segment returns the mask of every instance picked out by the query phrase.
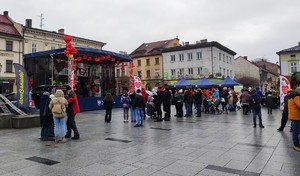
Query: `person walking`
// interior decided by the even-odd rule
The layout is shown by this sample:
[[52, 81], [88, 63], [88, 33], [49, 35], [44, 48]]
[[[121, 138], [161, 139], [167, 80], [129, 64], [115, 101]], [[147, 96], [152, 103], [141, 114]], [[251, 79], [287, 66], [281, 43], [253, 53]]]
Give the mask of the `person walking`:
[[170, 89], [167, 87], [166, 87], [163, 93], [163, 109], [165, 113], [164, 114], [164, 120], [166, 121], [170, 121], [171, 113], [171, 102], [172, 96], [170, 92]]
[[253, 118], [253, 127], [256, 128], [256, 116], [260, 117], [259, 118], [259, 126], [260, 128], [264, 128], [263, 124], [262, 123], [261, 105], [260, 105], [262, 101], [262, 99], [260, 95], [259, 96], [254, 88], [251, 92], [252, 94], [249, 98], [252, 103], [250, 104], [252, 104]]
[[50, 109], [49, 108], [49, 104], [51, 100], [49, 92], [45, 91], [47, 92], [44, 92], [40, 100], [40, 115], [41, 133], [41, 140], [43, 141], [47, 141], [49, 133], [48, 133], [50, 129], [49, 127], [52, 122], [53, 124], [53, 117]]
[[200, 88], [197, 88], [195, 91], [194, 98], [194, 102], [196, 106], [197, 112], [196, 118], [197, 117], [201, 117], [201, 112], [202, 96], [203, 92], [202, 91]]
[[269, 92], [266, 98], [266, 105], [268, 109], [268, 114], [272, 114], [272, 110], [274, 103], [274, 101], [272, 100], [274, 100], [271, 93]]
[[[81, 137], [80, 136], [75, 120], [75, 117], [77, 113], [80, 113], [80, 110], [76, 93], [72, 90], [72, 88], [68, 85], [66, 88], [66, 98], [68, 102], [67, 113], [68, 118], [67, 121], [67, 133], [65, 137], [66, 138], [70, 138], [73, 140], [77, 140]], [[73, 129], [74, 135], [72, 138], [71, 135]]]
[[121, 98], [121, 102], [123, 106], [123, 111], [124, 123], [128, 123], [128, 115], [129, 117], [128, 113], [131, 101], [131, 100], [126, 90], [125, 91], [124, 89], [123, 94]]
[[294, 90], [296, 91], [292, 93], [291, 94], [288, 98], [288, 120], [289, 118], [292, 122], [292, 135], [293, 145], [294, 143], [293, 149], [299, 152], [300, 152], [299, 136], [300, 124], [300, 87], [298, 87]]
[[103, 105], [106, 111], [105, 118], [105, 123], [110, 123], [111, 121], [112, 112], [112, 108], [114, 103], [114, 100], [111, 94], [112, 93], [107, 93], [104, 99], [104, 101]]
[[[282, 114], [281, 122], [281, 126], [276, 130], [280, 131], [283, 131], [285, 127], [288, 120], [288, 98], [292, 95], [290, 94], [294, 91], [291, 89], [289, 89], [286, 96], [284, 98], [284, 108]], [[290, 131], [291, 133], [292, 131], [292, 125]]]
[[134, 127], [142, 127], [143, 125], [143, 117], [142, 112], [143, 114], [144, 99], [141, 93], [141, 90], [139, 89], [137, 89], [135, 97], [133, 104], [135, 107], [136, 125], [135, 123]]
[[59, 133], [58, 135], [59, 128], [61, 133], [60, 137], [62, 138], [61, 142], [64, 143], [66, 142], [65, 135], [65, 120], [64, 120], [67, 114], [66, 113], [66, 107], [68, 106], [68, 102], [67, 101], [64, 97], [64, 94], [62, 90], [61, 89], [57, 89], [54, 95], [54, 98], [50, 101], [49, 105], [49, 109], [51, 109], [53, 115], [54, 125], [54, 129], [55, 143], [58, 143], [59, 141]]

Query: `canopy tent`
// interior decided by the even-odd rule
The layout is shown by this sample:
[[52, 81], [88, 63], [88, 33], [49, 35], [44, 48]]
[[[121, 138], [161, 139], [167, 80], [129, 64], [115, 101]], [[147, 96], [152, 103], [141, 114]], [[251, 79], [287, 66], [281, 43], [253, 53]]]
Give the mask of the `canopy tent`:
[[220, 87], [218, 85], [211, 82], [205, 77], [202, 78], [202, 79], [195, 83], [194, 84], [196, 87], [205, 88]]
[[227, 87], [225, 86], [229, 87], [238, 85], [240, 84], [234, 81], [228, 76], [227, 76], [224, 81], [223, 81], [220, 83], [219, 84], [220, 87]]
[[183, 79], [185, 78], [181, 79], [174, 84], [170, 86], [179, 87], [186, 87], [191, 86], [189, 87], [195, 86], [193, 84], [189, 82], [185, 79]]

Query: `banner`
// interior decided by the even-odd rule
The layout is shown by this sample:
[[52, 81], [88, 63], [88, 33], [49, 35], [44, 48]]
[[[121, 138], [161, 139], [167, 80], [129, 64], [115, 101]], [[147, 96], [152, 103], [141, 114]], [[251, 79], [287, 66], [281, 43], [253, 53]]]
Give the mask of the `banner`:
[[291, 86], [290, 82], [286, 76], [282, 75], [279, 76], [280, 80], [280, 88], [279, 86], [280, 92], [280, 109], [283, 110], [284, 106], [284, 98], [287, 94], [288, 90], [292, 87]]
[[140, 78], [141, 77], [135, 76], [134, 77], [134, 85], [135, 91], [138, 89], [142, 90], [142, 82]]
[[29, 106], [29, 95], [28, 84], [28, 80], [27, 73], [25, 69], [22, 65], [14, 63], [14, 68], [16, 76], [17, 95], [17, 99], [18, 101], [19, 107], [28, 108]]

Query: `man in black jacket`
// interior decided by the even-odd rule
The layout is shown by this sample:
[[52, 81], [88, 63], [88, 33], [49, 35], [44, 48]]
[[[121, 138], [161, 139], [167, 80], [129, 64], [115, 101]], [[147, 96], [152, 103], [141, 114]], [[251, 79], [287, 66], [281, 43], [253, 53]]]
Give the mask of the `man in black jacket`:
[[201, 89], [199, 88], [198, 87], [195, 91], [194, 98], [194, 102], [196, 106], [197, 110], [197, 116], [195, 117], [201, 117], [201, 110], [202, 98], [202, 94], [203, 94]]
[[260, 95], [259, 96], [254, 88], [251, 92], [252, 94], [249, 98], [250, 102], [252, 102], [253, 119], [253, 127], [256, 128], [256, 115], [258, 115], [259, 119], [259, 126], [260, 128], [264, 128], [263, 124], [262, 123], [261, 105], [260, 105], [262, 101], [262, 99]]
[[163, 99], [163, 90], [160, 86], [158, 89], [157, 95], [152, 96], [154, 97], [154, 101], [155, 109], [157, 114], [157, 118], [158, 119], [154, 120], [154, 122], [158, 122], [162, 121], [162, 113], [161, 106]]
[[142, 115], [143, 113], [144, 99], [141, 93], [141, 90], [139, 89], [137, 89], [135, 97], [133, 102], [133, 106], [135, 107], [136, 125], [133, 127], [142, 127], [143, 125], [143, 119]]
[[164, 120], [166, 121], [170, 121], [171, 113], [171, 100], [172, 96], [170, 92], [170, 89], [167, 87], [166, 87], [163, 94], [163, 109], [165, 113], [164, 116]]

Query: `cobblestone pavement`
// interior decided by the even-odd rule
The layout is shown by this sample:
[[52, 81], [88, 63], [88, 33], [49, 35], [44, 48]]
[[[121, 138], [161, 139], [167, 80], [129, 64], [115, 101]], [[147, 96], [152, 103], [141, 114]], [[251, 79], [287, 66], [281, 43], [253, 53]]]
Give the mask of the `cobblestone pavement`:
[[281, 116], [281, 110], [273, 110], [273, 115], [268, 115], [265, 108], [262, 112], [265, 129], [253, 128], [251, 115], [243, 116], [241, 111], [220, 115], [203, 114], [200, 118], [172, 118], [170, 122], [154, 122], [149, 117], [142, 127], [134, 128], [132, 123], [123, 123], [122, 109], [113, 109], [112, 123], [104, 123], [104, 111], [91, 111], [78, 114], [76, 119], [81, 136], [81, 140], [75, 141], [69, 140], [64, 144], [60, 143], [55, 145], [53, 141], [39, 141], [40, 128], [0, 130], [0, 175], [7, 176], [41, 176], [65, 176], [106, 175], [111, 176], [115, 175], [142, 176], [149, 175], [153, 176], [190, 175], [254, 175], [300, 175], [300, 153], [292, 149], [291, 135], [289, 131], [290, 122], [284, 132], [278, 132]]

